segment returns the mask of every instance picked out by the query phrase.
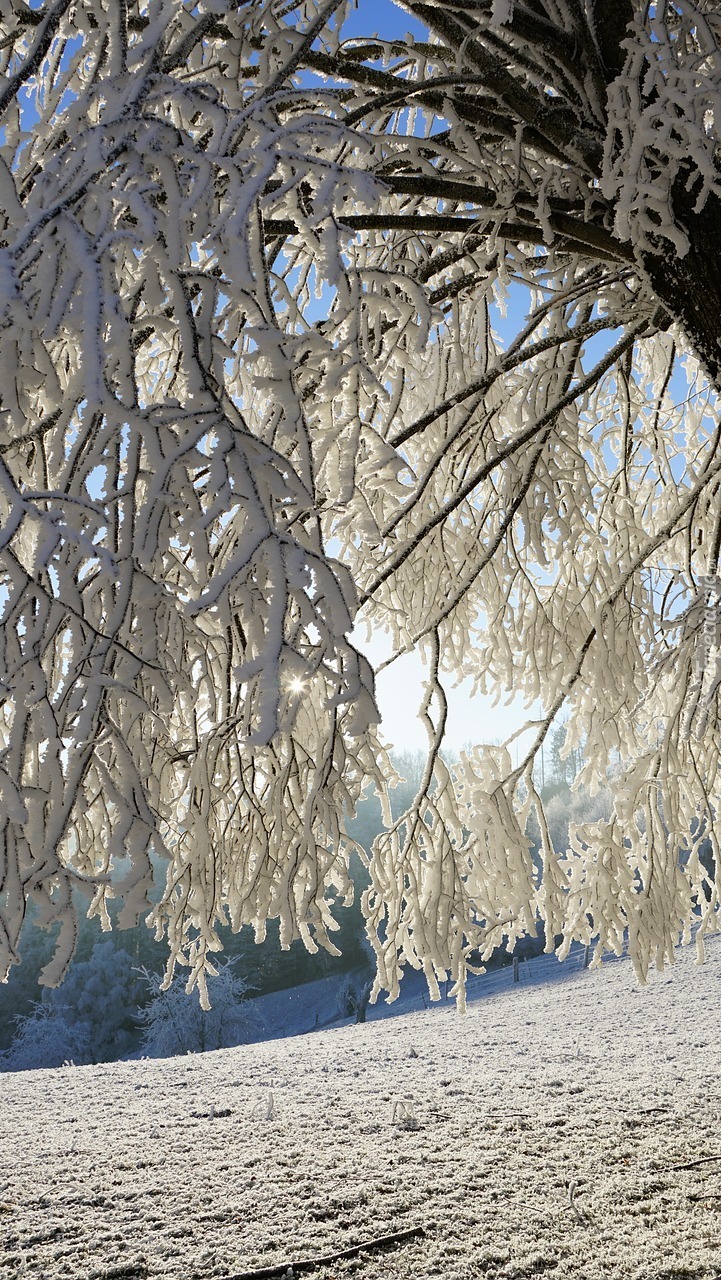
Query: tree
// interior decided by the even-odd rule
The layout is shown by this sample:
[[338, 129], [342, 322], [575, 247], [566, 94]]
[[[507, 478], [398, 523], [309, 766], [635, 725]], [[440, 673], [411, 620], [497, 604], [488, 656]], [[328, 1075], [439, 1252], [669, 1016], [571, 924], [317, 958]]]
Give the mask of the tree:
[[550, 736], [550, 759], [551, 771], [556, 783], [564, 787], [573, 782], [583, 763], [582, 751], [578, 748], [571, 750], [567, 755], [565, 751], [566, 727], [565, 723], [560, 723], [553, 730]]
[[[502, 0], [406, 1], [415, 34], [343, 35], [350, 1], [59, 0], [37, 5], [5, 0], [0, 8], [2, 207], [0, 646], [2, 842], [1, 968], [15, 962], [27, 899], [59, 938], [44, 981], [57, 983], [74, 949], [78, 894], [104, 919], [111, 894], [124, 898], [121, 925], [147, 912], [170, 943], [168, 982], [178, 961], [200, 985], [223, 918], [235, 929], [279, 917], [281, 942], [332, 948], [328, 892], [349, 898], [347, 818], [370, 782], [383, 794], [386, 827], [369, 858], [364, 908], [382, 987], [395, 995], [403, 962], [424, 967], [432, 990], [449, 969], [462, 995], [466, 958], [536, 928], [617, 950], [627, 929], [638, 973], [672, 958], [677, 938], [718, 928], [718, 891], [697, 853], [709, 838], [717, 869], [720, 483], [719, 18], [709, 0]], [[396, 654], [420, 646], [430, 671], [421, 713], [430, 747], [417, 794], [405, 815], [393, 820], [386, 792], [392, 770], [378, 732], [372, 672], [352, 625], [388, 631]], [[620, 759], [610, 819], [578, 832], [564, 857], [552, 849], [532, 764], [562, 709], [585, 756], [582, 784], [604, 783], [609, 758]], [[507, 749], [489, 747], [444, 764], [445, 676], [471, 675], [481, 690], [515, 690], [544, 710], [515, 769]], [[542, 834], [542, 875], [537, 876], [525, 827], [532, 809]], [[167, 859], [166, 891], [151, 908], [152, 853]]]
[[28, 1014], [16, 1016], [13, 1042], [2, 1059], [10, 1070], [57, 1066], [70, 1059], [77, 1063], [113, 1061], [131, 1052], [139, 1039], [135, 1014], [144, 994], [144, 987], [130, 954], [106, 938], [96, 943], [88, 959], [71, 966], [61, 989], [44, 989], [41, 999]]
[[157, 975], [141, 971], [153, 996], [138, 1012], [138, 1020], [142, 1026], [142, 1049], [148, 1057], [163, 1057], [228, 1048], [257, 1037], [261, 1027], [258, 1019], [249, 1008], [246, 997], [247, 987], [243, 979], [235, 973], [233, 960], [223, 962], [209, 976], [213, 1007], [204, 1010], [197, 999], [189, 1001], [184, 991], [177, 983], [165, 989]]
[[0, 1053], [0, 1070], [13, 1071], [57, 1068], [67, 1063], [82, 1063], [87, 1061], [89, 1045], [90, 1029], [88, 1025], [74, 1019], [70, 1011], [60, 1004], [52, 1006], [38, 1001], [30, 1014], [17, 1017], [15, 1032], [9, 1048]]

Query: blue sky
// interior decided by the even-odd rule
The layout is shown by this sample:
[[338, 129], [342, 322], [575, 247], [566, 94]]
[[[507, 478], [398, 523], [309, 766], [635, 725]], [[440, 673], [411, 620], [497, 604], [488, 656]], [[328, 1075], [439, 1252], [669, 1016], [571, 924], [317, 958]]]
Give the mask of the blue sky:
[[344, 34], [349, 37], [378, 35], [384, 38], [400, 37], [411, 31], [416, 38], [423, 38], [426, 28], [392, 0], [356, 0], [355, 8], [344, 25]]

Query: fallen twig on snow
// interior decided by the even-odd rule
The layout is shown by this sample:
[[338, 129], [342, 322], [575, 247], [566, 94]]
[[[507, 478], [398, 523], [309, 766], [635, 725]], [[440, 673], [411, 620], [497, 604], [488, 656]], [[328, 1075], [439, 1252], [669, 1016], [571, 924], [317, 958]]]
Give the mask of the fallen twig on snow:
[[146, 1258], [140, 1258], [135, 1261], [130, 1261], [98, 1271], [91, 1272], [91, 1280], [145, 1280], [148, 1275], [148, 1264]]
[[688, 1169], [707, 1163], [721, 1160], [721, 1154], [696, 1159], [692, 1161], [672, 1165], [657, 1171], [662, 1173]]
[[315, 1258], [297, 1259], [234, 1274], [227, 1280], [272, 1280], [279, 1277], [292, 1276], [304, 1271], [310, 1271], [362, 1253], [381, 1249], [425, 1234], [425, 1229], [420, 1225], [366, 1241], [329, 1255]]

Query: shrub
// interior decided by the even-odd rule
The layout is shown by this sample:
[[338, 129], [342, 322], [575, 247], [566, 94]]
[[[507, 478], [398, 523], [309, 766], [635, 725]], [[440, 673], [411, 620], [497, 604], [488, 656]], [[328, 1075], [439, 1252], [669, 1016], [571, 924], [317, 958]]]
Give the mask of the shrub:
[[161, 990], [161, 977], [144, 969], [139, 971], [152, 994], [151, 1000], [137, 1015], [142, 1028], [142, 1050], [148, 1057], [163, 1057], [226, 1048], [253, 1040], [261, 1030], [259, 1020], [253, 1012], [246, 997], [247, 984], [235, 971], [235, 961], [229, 960], [218, 966], [217, 974], [208, 977], [208, 993], [212, 1008], [204, 1011], [196, 994], [189, 996], [181, 984], [175, 983], [167, 990]]
[[57, 1068], [66, 1062], [83, 1063], [88, 1061], [88, 1047], [90, 1039], [90, 1028], [88, 1024], [75, 1019], [73, 1011], [58, 1003], [52, 1005], [38, 1001], [30, 1014], [15, 1018], [17, 1029], [9, 1048], [0, 1054], [0, 1069], [4, 1071], [17, 1071], [46, 1068]]

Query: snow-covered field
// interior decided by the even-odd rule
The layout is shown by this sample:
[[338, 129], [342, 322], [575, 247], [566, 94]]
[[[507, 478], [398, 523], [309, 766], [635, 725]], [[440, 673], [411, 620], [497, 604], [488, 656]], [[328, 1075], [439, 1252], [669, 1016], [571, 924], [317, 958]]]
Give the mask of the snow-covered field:
[[562, 1280], [710, 1280], [721, 1275], [721, 1104], [720, 1051], [721, 939], [715, 938], [703, 967], [695, 968], [691, 951], [678, 952], [678, 964], [639, 990], [628, 962], [615, 962], [597, 971], [563, 970], [552, 957], [521, 966], [522, 981], [513, 986], [509, 969], [477, 981], [467, 1016], [458, 1017], [451, 1005], [316, 1032], [195, 1057], [0, 1075], [0, 1272], [5, 1280], [158, 1277], [186, 1280], [235, 1276], [307, 1258], [330, 1257], [361, 1243], [421, 1226], [424, 1233], [296, 1273], [327, 1279], [349, 1275], [370, 1280], [518, 1280], [546, 1275]]

